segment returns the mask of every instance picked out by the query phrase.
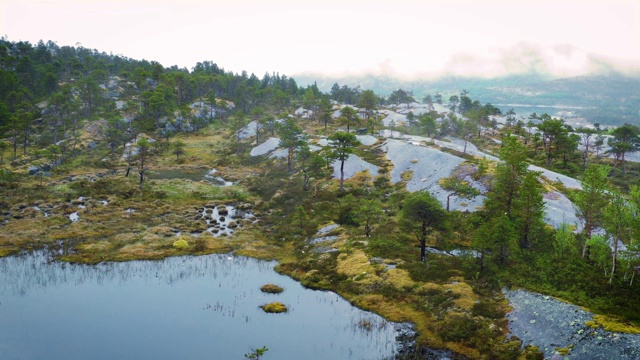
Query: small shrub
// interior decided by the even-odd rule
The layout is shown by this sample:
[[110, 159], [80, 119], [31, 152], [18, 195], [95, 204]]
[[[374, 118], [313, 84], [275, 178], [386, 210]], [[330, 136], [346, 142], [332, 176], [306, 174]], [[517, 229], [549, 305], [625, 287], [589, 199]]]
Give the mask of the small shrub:
[[173, 243], [173, 247], [180, 250], [185, 249], [189, 247], [189, 245], [187, 241], [183, 239], [179, 239], [181, 240], [178, 240]]
[[285, 290], [283, 288], [277, 285], [273, 284], [266, 284], [260, 287], [260, 289], [261, 291], [266, 293], [275, 294], [281, 293]]
[[259, 306], [267, 313], [283, 313], [288, 311], [288, 310], [287, 306], [282, 303], [278, 302], [274, 302], [266, 304]]
[[480, 328], [480, 324], [470, 317], [465, 315], [453, 315], [445, 321], [445, 323], [440, 333], [444, 341], [453, 341], [455, 342], [469, 340]]

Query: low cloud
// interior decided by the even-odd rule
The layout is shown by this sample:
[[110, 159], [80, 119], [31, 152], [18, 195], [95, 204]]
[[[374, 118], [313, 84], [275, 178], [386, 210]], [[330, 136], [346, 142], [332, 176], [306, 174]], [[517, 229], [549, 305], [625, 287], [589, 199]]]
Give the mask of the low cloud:
[[604, 74], [615, 72], [631, 75], [640, 75], [640, 61], [622, 61], [608, 58], [588, 53], [574, 46], [565, 44], [547, 46], [525, 43], [520, 43], [508, 48], [494, 49], [484, 54], [454, 54], [443, 67], [443, 72], [448, 75], [483, 77], [488, 78], [508, 75], [534, 73], [543, 74], [555, 77], [571, 77], [575, 76]]
[[365, 75], [386, 76], [400, 80], [423, 79], [434, 79], [446, 76], [493, 78], [511, 75], [538, 74], [556, 78], [562, 78], [589, 75], [602, 75], [616, 73], [629, 76], [640, 76], [640, 60], [624, 60], [611, 58], [606, 56], [589, 53], [575, 46], [566, 44], [544, 45], [522, 42], [509, 47], [491, 48], [479, 53], [461, 52], [451, 55], [439, 65], [432, 65], [428, 68], [417, 66], [404, 66], [402, 60], [391, 55], [378, 62], [376, 66], [352, 71], [318, 73], [313, 71], [305, 73], [333, 77], [361, 76]]

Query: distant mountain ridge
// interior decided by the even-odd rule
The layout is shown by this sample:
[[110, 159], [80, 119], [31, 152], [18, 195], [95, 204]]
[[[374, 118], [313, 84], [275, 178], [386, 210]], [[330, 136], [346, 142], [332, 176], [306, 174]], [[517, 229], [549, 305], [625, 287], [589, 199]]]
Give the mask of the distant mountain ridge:
[[585, 119], [589, 123], [597, 123], [616, 126], [626, 123], [640, 123], [640, 77], [628, 76], [615, 73], [604, 75], [595, 75], [556, 79], [540, 74], [523, 74], [490, 79], [458, 77], [449, 76], [431, 80], [427, 79], [405, 80], [385, 75], [369, 75], [337, 77], [306, 75], [294, 76], [300, 84], [316, 84], [323, 91], [329, 91], [334, 83], [373, 90], [377, 94], [385, 96], [400, 88], [412, 92], [419, 102], [427, 94], [441, 93], [445, 102], [452, 94], [459, 94], [463, 89], [469, 91], [471, 97], [483, 103], [491, 103], [505, 111], [514, 107], [522, 115], [532, 112], [574, 116]]

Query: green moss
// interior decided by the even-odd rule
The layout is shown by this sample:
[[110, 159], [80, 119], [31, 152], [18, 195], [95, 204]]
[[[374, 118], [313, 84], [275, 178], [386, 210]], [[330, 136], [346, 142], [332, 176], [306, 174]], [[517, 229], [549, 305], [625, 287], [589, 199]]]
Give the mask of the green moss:
[[589, 320], [591, 321], [587, 321], [586, 320], [585, 325], [594, 329], [598, 328], [599, 326], [600, 328], [600, 325], [594, 321]]
[[267, 313], [283, 313], [288, 311], [288, 310], [287, 306], [282, 303], [278, 302], [274, 302], [266, 304], [259, 306]]
[[262, 286], [261, 285], [260, 289], [262, 292], [274, 294], [282, 293], [284, 290], [284, 288], [274, 284], [266, 284]]
[[633, 325], [628, 323], [624, 323], [612, 317], [607, 316], [603, 315], [595, 315], [593, 319], [594, 324], [603, 326], [604, 330], [612, 332], [616, 332], [632, 334], [640, 334], [640, 329]]
[[174, 242], [173, 242], [172, 246], [177, 249], [185, 249], [189, 247], [189, 245], [187, 241], [183, 239], [181, 239]]

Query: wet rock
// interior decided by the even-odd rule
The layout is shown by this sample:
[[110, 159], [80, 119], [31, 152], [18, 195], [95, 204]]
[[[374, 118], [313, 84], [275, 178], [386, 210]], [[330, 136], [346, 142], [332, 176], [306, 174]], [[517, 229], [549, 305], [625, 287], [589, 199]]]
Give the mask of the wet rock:
[[228, 208], [225, 206], [222, 206], [218, 207], [218, 213], [221, 215], [227, 215], [229, 212]]
[[234, 221], [230, 221], [227, 226], [229, 226], [227, 227], [233, 229], [238, 227], [238, 224]]

